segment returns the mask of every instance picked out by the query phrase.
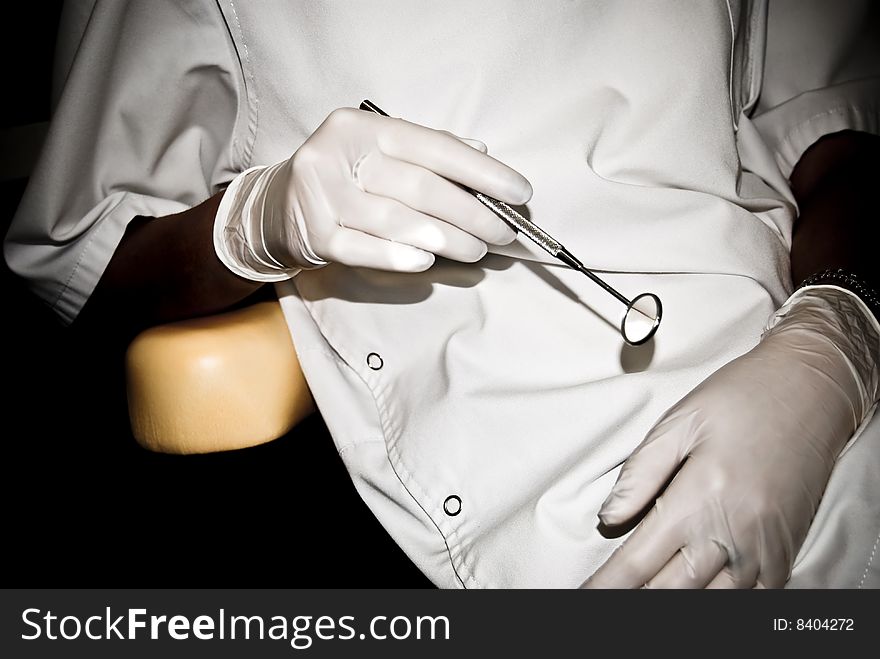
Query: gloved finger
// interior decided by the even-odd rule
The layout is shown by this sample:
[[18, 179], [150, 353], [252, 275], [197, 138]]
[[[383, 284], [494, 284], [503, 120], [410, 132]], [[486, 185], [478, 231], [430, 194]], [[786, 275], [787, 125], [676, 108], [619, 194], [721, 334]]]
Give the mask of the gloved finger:
[[338, 221], [345, 227], [357, 230], [375, 237], [407, 245], [451, 259], [464, 262], [476, 262], [486, 254], [487, 248], [485, 243], [471, 235], [437, 218], [418, 212], [395, 200], [355, 190], [351, 194]]
[[511, 243], [516, 237], [516, 233], [508, 225], [480, 203], [473, 196], [451, 182], [424, 168], [379, 154], [366, 157], [356, 169], [356, 180], [364, 191], [380, 196], [398, 200], [413, 209], [440, 219], [488, 243], [501, 245]]
[[445, 130], [439, 131], [445, 133], [455, 138], [473, 148], [485, 154], [488, 152], [488, 148], [486, 144], [481, 141], [474, 139], [461, 137], [455, 134]]
[[583, 588], [639, 588], [652, 579], [684, 544], [683, 529], [681, 524], [670, 524], [656, 506], [632, 533], [629, 537], [595, 573], [583, 584]]
[[616, 482], [601, 508], [598, 514], [603, 523], [610, 526], [622, 524], [645, 508], [672, 476], [685, 456], [683, 444], [686, 440], [687, 427], [678, 422], [678, 418], [665, 417], [648, 434], [642, 443], [625, 462]]
[[742, 570], [736, 570], [728, 565], [721, 570], [706, 586], [707, 589], [752, 589], [757, 583], [757, 571], [753, 570], [746, 571]]
[[531, 184], [518, 172], [497, 160], [470, 147], [451, 135], [402, 120], [374, 117], [392, 123], [387, 130], [379, 131], [378, 140], [380, 150], [387, 155], [428, 169], [443, 177], [459, 183], [511, 204], [524, 204], [532, 197]]
[[725, 569], [721, 569], [707, 585], [705, 589], [737, 589], [736, 580], [729, 570]]
[[338, 262], [351, 266], [402, 272], [421, 272], [430, 268], [434, 261], [434, 254], [408, 245], [396, 243], [369, 235], [362, 232], [344, 227], [338, 227], [327, 237], [319, 255], [326, 260]]
[[697, 589], [704, 588], [718, 573], [724, 566], [728, 559], [726, 551], [715, 542], [705, 542], [694, 545], [688, 544], [681, 548], [660, 571], [656, 576], [648, 581], [646, 588], [660, 588]]

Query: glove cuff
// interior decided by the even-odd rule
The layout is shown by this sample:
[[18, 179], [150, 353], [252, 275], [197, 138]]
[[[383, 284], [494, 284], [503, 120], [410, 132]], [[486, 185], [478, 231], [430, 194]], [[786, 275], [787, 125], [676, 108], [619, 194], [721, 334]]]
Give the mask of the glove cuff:
[[845, 360], [857, 384], [862, 400], [862, 417], [880, 397], [880, 324], [870, 309], [860, 297], [850, 290], [830, 284], [818, 284], [799, 288], [788, 299], [767, 321], [761, 340], [795, 327], [813, 331], [831, 343]]
[[283, 269], [277, 262], [273, 263], [259, 257], [252, 239], [252, 227], [253, 193], [261, 187], [258, 183], [261, 176], [267, 174], [270, 168], [263, 166], [256, 166], [248, 169], [236, 176], [226, 189], [215, 217], [213, 235], [214, 250], [219, 260], [233, 273], [247, 280], [259, 282], [277, 282], [291, 279], [299, 270]]

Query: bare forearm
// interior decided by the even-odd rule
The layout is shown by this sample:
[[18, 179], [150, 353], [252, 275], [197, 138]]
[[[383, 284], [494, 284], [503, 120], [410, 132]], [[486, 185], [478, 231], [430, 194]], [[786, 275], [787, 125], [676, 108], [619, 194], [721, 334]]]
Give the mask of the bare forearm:
[[77, 320], [77, 326], [97, 324], [135, 331], [159, 323], [213, 313], [229, 308], [256, 292], [260, 284], [242, 279], [228, 271], [214, 253], [212, 235], [214, 217], [223, 192], [180, 214], [156, 218], [137, 217], [132, 221], [96, 288]]
[[808, 149], [795, 167], [790, 180], [799, 206], [799, 216], [795, 225], [791, 254], [792, 276], [796, 286], [811, 274], [830, 268], [840, 268], [855, 273], [874, 285], [880, 284], [880, 261], [876, 257], [876, 241], [872, 238], [876, 230], [876, 211], [868, 196], [875, 194], [877, 164], [880, 160], [880, 136], [852, 131], [845, 131], [824, 137]]

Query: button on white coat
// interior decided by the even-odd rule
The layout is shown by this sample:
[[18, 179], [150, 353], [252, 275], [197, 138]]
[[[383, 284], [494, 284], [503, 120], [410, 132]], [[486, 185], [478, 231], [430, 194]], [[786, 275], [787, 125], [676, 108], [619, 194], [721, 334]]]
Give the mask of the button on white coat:
[[379, 370], [384, 366], [384, 362], [381, 356], [376, 353], [369, 353], [366, 358], [366, 362], [369, 368], [373, 370]]
[[461, 498], [456, 495], [450, 495], [445, 500], [443, 506], [444, 512], [449, 516], [453, 517], [458, 515], [461, 511], [462, 505]]

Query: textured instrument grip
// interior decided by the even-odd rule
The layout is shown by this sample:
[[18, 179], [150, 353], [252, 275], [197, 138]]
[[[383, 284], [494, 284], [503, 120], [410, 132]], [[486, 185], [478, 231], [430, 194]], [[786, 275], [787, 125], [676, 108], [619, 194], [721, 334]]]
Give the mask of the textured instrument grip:
[[527, 219], [507, 204], [477, 191], [470, 191], [478, 200], [516, 230], [524, 234], [547, 252], [554, 256], [562, 249], [562, 245], [539, 227]]

